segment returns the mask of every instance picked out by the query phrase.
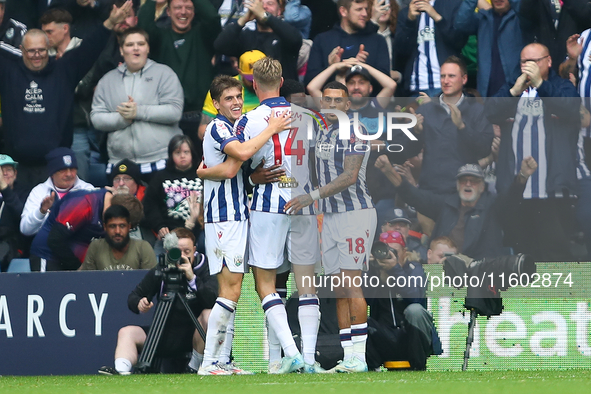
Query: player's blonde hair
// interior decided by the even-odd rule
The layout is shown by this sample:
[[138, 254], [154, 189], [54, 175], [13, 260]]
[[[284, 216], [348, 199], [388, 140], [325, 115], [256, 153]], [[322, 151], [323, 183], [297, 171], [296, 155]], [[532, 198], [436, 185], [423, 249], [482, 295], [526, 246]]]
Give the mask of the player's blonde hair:
[[264, 57], [253, 64], [253, 78], [256, 82], [259, 88], [264, 91], [268, 91], [279, 90], [281, 83], [282, 71], [282, 67], [279, 61], [269, 57]]

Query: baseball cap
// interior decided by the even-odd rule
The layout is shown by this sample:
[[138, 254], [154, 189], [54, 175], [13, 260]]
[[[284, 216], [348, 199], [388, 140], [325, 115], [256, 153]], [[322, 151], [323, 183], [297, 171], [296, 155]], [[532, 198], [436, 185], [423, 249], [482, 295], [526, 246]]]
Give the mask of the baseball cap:
[[131, 176], [135, 182], [139, 185], [141, 185], [141, 174], [140, 167], [129, 159], [124, 159], [119, 162], [113, 166], [110, 176], [110, 182], [112, 185], [114, 178], [118, 175], [123, 174]]
[[66, 168], [78, 168], [75, 153], [71, 149], [64, 147], [58, 147], [49, 152], [45, 157], [47, 163], [46, 167], [49, 175], [50, 176], [59, 171]]
[[[7, 165], [11, 165], [15, 167], [16, 168], [18, 164], [18, 162], [16, 162], [11, 158], [13, 157], [4, 154], [0, 154], [0, 166]], [[0, 3], [4, 1], [2, 0], [0, 0]]]
[[404, 239], [401, 233], [397, 231], [389, 231], [380, 234], [380, 241], [387, 244], [391, 244], [395, 243], [399, 244], [404, 247], [406, 246], [405, 243]]
[[371, 76], [368, 70], [360, 65], [354, 65], [347, 73], [345, 77], [345, 81], [348, 82], [352, 77], [356, 75], [360, 75], [364, 76], [367, 80], [371, 81]]
[[484, 173], [482, 169], [479, 165], [475, 164], [466, 164], [459, 168], [456, 178], [459, 179], [460, 177], [468, 175], [478, 177], [484, 179]]
[[406, 223], [411, 224], [411, 222], [404, 210], [399, 208], [396, 208], [388, 213], [386, 216], [384, 221], [388, 223], [392, 223], [401, 221]]
[[239, 67], [242, 77], [249, 81], [253, 81], [253, 66], [255, 62], [267, 56], [264, 53], [258, 50], [252, 50], [243, 53], [239, 59]]

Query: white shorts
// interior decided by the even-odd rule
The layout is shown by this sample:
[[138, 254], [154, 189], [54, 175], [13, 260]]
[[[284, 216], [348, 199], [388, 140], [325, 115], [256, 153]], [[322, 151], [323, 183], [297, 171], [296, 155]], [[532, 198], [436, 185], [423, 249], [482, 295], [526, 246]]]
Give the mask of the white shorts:
[[254, 211], [250, 212], [249, 265], [265, 269], [277, 269], [283, 265], [286, 259], [297, 265], [314, 265], [320, 258], [317, 221], [314, 215], [288, 215]]
[[377, 224], [377, 218], [375, 208], [338, 213], [325, 213], [323, 220], [321, 237], [322, 241], [322, 261], [325, 273], [326, 275], [338, 273], [340, 269], [351, 270], [368, 270], [369, 259], [373, 240]]
[[245, 219], [244, 221], [232, 221], [209, 223], [205, 223], [205, 248], [210, 270], [210, 275], [214, 275], [220, 273], [224, 264], [232, 273], [244, 273], [248, 272], [246, 251], [247, 251], [248, 227], [248, 223]]

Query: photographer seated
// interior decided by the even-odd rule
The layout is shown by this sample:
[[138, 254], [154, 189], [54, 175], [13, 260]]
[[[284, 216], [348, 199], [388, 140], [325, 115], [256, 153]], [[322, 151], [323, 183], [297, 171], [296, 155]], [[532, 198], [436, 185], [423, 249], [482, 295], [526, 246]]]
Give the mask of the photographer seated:
[[[187, 298], [188, 304], [204, 330], [207, 328], [208, 317], [217, 297], [217, 279], [209, 275], [209, 267], [206, 257], [196, 251], [195, 236], [190, 230], [183, 228], [177, 228], [165, 237], [165, 245], [168, 246], [168, 239], [172, 241], [174, 237], [178, 237], [178, 246], [182, 254], [181, 260], [175, 265], [185, 274], [187, 282]], [[175, 299], [174, 304], [163, 331], [156, 353], [158, 357], [169, 358], [183, 356], [192, 350], [192, 356], [187, 368], [189, 372], [197, 371], [203, 358], [204, 340], [196, 330], [190, 318], [179, 299]], [[109, 375], [129, 375], [138, 360], [139, 353], [146, 340], [149, 327], [127, 326], [119, 329], [117, 344], [115, 352], [115, 368], [103, 366], [99, 369], [99, 373]], [[128, 297], [128, 308], [135, 313], [147, 313], [155, 304], [151, 301], [155, 295], [160, 296], [165, 290], [161, 279], [156, 274], [157, 267], [148, 272], [141, 282]]]
[[[368, 338], [366, 355], [369, 370], [374, 370], [387, 361], [408, 361], [412, 370], [425, 370], [427, 358], [433, 354], [441, 354], [441, 344], [436, 332], [432, 315], [427, 311], [426, 288], [426, 276], [421, 264], [417, 260], [418, 254], [408, 253], [402, 234], [396, 231], [381, 233], [380, 239], [372, 248], [372, 254], [375, 259], [371, 261], [368, 276], [380, 278], [377, 286], [366, 287], [364, 294], [370, 309], [368, 321]], [[392, 287], [393, 279], [397, 285]]]

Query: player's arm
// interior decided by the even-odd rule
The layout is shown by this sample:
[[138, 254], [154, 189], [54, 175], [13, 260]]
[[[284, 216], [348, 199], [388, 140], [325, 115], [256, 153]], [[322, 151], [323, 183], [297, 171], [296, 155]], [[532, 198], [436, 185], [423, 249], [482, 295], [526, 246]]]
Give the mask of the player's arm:
[[255, 153], [259, 151], [266, 142], [274, 135], [282, 131], [290, 128], [292, 122], [291, 113], [289, 110], [279, 114], [273, 110], [268, 125], [260, 134], [246, 142], [234, 141], [230, 142], [223, 148], [223, 152], [235, 159], [243, 162], [251, 158]]
[[345, 156], [344, 165], [344, 170], [338, 177], [326, 185], [308, 194], [298, 196], [289, 201], [285, 206], [285, 212], [289, 214], [293, 214], [310, 205], [316, 200], [329, 197], [338, 193], [344, 190], [355, 183], [364, 158], [364, 154], [350, 154]]
[[222, 163], [215, 166], [211, 167], [204, 168], [203, 161], [197, 170], [197, 174], [199, 178], [209, 180], [215, 181], [219, 181], [232, 178], [236, 176], [243, 162], [232, 157], [228, 155], [228, 158]]

